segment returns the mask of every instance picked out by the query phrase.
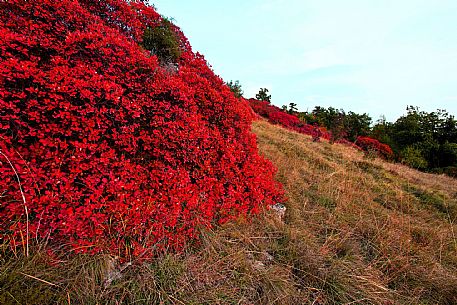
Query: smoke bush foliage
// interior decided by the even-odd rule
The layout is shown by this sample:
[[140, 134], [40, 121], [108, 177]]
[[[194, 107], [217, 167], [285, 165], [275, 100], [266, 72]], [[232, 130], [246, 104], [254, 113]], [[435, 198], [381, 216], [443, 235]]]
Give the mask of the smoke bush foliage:
[[363, 149], [364, 151], [369, 152], [373, 152], [386, 159], [390, 159], [393, 158], [393, 152], [389, 145], [385, 144], [382, 143], [375, 139], [368, 137], [358, 137], [356, 143], [356, 145]]
[[255, 113], [269, 120], [270, 123], [280, 125], [294, 131], [304, 134], [310, 135], [314, 137], [318, 136], [323, 138], [329, 140], [331, 135], [327, 132], [325, 128], [317, 128], [313, 125], [307, 124], [299, 119], [296, 115], [289, 114], [278, 107], [271, 104], [267, 101], [263, 101], [254, 99], [250, 99], [249, 104]]
[[294, 131], [312, 136], [314, 141], [321, 138], [338, 143], [350, 146], [356, 149], [375, 153], [379, 156], [386, 159], [391, 159], [393, 156], [393, 152], [389, 145], [382, 143], [375, 139], [368, 137], [358, 137], [356, 141], [352, 142], [342, 137], [346, 130], [342, 129], [337, 131], [342, 134], [337, 137], [330, 132], [324, 127], [318, 127], [317, 123], [314, 123], [314, 125], [308, 124], [303, 121], [296, 115], [287, 113], [286, 111], [275, 106], [266, 101], [262, 101], [250, 98], [249, 103], [254, 112], [263, 117], [268, 119], [270, 123], [280, 125]]
[[28, 211], [27, 219], [18, 182], [6, 158], [0, 155], [0, 238], [13, 246], [22, 245], [30, 238], [48, 238], [51, 243], [68, 245], [76, 251], [107, 252], [125, 257], [151, 257], [164, 248], [180, 249], [189, 241], [198, 237], [198, 228], [220, 224], [243, 215], [247, 216], [259, 211], [260, 206], [273, 204], [282, 198], [280, 186], [274, 182], [274, 167], [258, 154], [255, 137], [250, 131], [252, 113], [247, 103], [236, 99], [221, 79], [215, 75], [201, 55], [193, 53], [185, 36], [171, 23], [167, 27], [179, 41], [179, 54], [173, 55], [180, 68], [173, 74], [161, 65], [156, 51], [152, 53], [143, 48], [148, 32], [162, 26], [164, 21], [154, 9], [139, 1], [106, 0], [94, 1], [12, 0], [0, 3], [0, 148], [18, 172]]

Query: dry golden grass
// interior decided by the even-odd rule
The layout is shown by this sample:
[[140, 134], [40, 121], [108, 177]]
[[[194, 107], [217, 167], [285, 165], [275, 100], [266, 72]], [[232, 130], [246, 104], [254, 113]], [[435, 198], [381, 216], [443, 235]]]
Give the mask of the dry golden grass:
[[[350, 302], [360, 303], [362, 298], [368, 303], [406, 303], [411, 304], [430, 303], [457, 304], [457, 245], [455, 236], [457, 215], [457, 180], [447, 177], [421, 173], [401, 165], [393, 164], [376, 159], [368, 159], [363, 153], [341, 145], [331, 145], [327, 143], [314, 143], [307, 137], [258, 121], [254, 128], [257, 134], [261, 151], [276, 164], [279, 170], [279, 179], [284, 185], [289, 196], [287, 225], [305, 232], [304, 236], [311, 235], [316, 246], [314, 250], [335, 267], [335, 280], [343, 289], [343, 293], [334, 295], [327, 294], [331, 302], [341, 303]], [[336, 270], [339, 264], [341, 271]]]
[[113, 270], [112, 259], [105, 257], [68, 257], [63, 253], [57, 266], [39, 249], [31, 248], [32, 258], [14, 257], [3, 254], [0, 263], [0, 304], [457, 304], [457, 180], [446, 177], [421, 173], [403, 166], [365, 157], [363, 153], [341, 145], [331, 145], [325, 142], [315, 143], [308, 137], [259, 121], [254, 124], [253, 129], [258, 136], [259, 150], [278, 167], [278, 180], [283, 183], [288, 199], [285, 219], [281, 222], [273, 211], [267, 211], [249, 223], [242, 220], [203, 234], [201, 246], [188, 249], [184, 254], [167, 254], [149, 264], [133, 265], [125, 268], [120, 276], [107, 286], [107, 274]]

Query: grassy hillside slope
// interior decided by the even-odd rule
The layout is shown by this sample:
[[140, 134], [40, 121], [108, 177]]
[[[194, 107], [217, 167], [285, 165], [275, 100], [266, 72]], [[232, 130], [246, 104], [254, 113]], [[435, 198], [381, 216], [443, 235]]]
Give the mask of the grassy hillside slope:
[[404, 166], [384, 162], [378, 159], [372, 160], [366, 158], [362, 153], [342, 145], [330, 145], [326, 143], [312, 143], [308, 138], [259, 121], [254, 128], [258, 136], [261, 151], [279, 167], [278, 179], [284, 184], [289, 198], [285, 229], [288, 241], [284, 248], [284, 257], [277, 256], [295, 268], [295, 281], [301, 283], [313, 303], [318, 297], [325, 302], [350, 303], [414, 303], [457, 303], [457, 240], [455, 235], [457, 215], [457, 181], [447, 177], [421, 173]]
[[156, 304], [453, 304], [457, 303], [457, 179], [421, 173], [403, 166], [365, 157], [363, 153], [342, 145], [312, 142], [310, 137], [291, 132], [263, 121], [254, 122], [253, 130], [257, 134], [260, 151], [278, 167], [277, 179], [283, 183], [289, 200], [285, 204], [287, 210], [283, 221], [272, 211], [267, 211], [250, 223], [242, 220], [205, 234], [199, 247], [190, 248], [183, 254], [168, 254], [151, 264], [116, 267], [116, 260], [105, 256], [68, 258], [65, 254], [51, 259], [36, 246], [32, 258], [17, 258], [3, 255], [0, 268], [0, 304], [7, 304]]

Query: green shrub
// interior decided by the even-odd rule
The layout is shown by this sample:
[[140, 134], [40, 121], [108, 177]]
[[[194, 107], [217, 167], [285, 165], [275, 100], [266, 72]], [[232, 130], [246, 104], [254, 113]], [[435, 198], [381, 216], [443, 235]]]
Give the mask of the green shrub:
[[446, 142], [441, 146], [442, 154], [442, 164], [445, 166], [452, 166], [450, 167], [457, 165], [457, 143], [452, 143]]
[[411, 146], [407, 146], [401, 153], [403, 162], [409, 166], [418, 169], [425, 169], [428, 167], [428, 163], [426, 159], [422, 156], [422, 153], [420, 149]]
[[153, 28], [149, 27], [146, 28], [143, 37], [143, 42], [142, 44], [145, 49], [151, 51], [152, 54], [157, 56], [162, 64], [175, 63], [178, 61], [181, 55], [181, 50], [178, 36], [174, 30], [171, 21], [165, 18], [163, 18], [160, 25]]
[[231, 81], [227, 83], [227, 85], [233, 93], [236, 96], [234, 97], [240, 98], [242, 97], [244, 92], [243, 91], [240, 83], [239, 80], [233, 81], [231, 79]]
[[271, 95], [268, 94], [269, 90], [266, 88], [261, 88], [258, 94], [256, 94], [255, 98], [260, 101], [265, 101], [269, 103], [271, 102]]

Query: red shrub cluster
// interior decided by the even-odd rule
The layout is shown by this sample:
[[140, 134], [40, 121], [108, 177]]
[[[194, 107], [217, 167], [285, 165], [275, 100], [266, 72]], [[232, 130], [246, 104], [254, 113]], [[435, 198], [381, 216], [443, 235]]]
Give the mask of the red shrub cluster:
[[260, 101], [255, 99], [249, 99], [249, 104], [255, 113], [269, 120], [270, 123], [280, 125], [291, 130], [314, 137], [318, 136], [328, 140], [330, 139], [330, 135], [325, 128], [321, 127], [317, 128], [313, 125], [307, 124], [299, 119], [296, 115], [290, 114], [285, 112], [278, 107], [273, 105], [268, 102], [264, 101]]
[[380, 156], [387, 159], [391, 159], [393, 156], [393, 152], [390, 146], [386, 144], [384, 144], [375, 139], [368, 137], [358, 137], [356, 143], [362, 150], [369, 152], [376, 152]]
[[[249, 104], [255, 113], [269, 120], [270, 123], [277, 124], [294, 131], [312, 136], [314, 141], [321, 137], [327, 140], [331, 139], [331, 134], [326, 129], [322, 127], [317, 128], [313, 125], [307, 124], [302, 121], [296, 116], [285, 112], [279, 108], [265, 101], [261, 101], [254, 99], [249, 99]], [[338, 143], [353, 147], [353, 148], [366, 151], [372, 151], [377, 153], [382, 157], [388, 159], [392, 158], [393, 152], [389, 145], [381, 143], [377, 140], [369, 137], [358, 137], [356, 144], [346, 139], [340, 139], [335, 143]]]
[[[258, 154], [255, 137], [249, 129], [253, 118], [247, 102], [237, 100], [221, 79], [214, 74], [201, 55], [194, 54], [184, 36], [177, 28], [173, 28], [180, 40], [181, 54], [176, 70], [171, 71], [160, 64], [158, 58], [140, 46], [145, 28], [159, 25], [161, 18], [153, 9], [139, 1], [109, 0], [91, 1], [11, 0], [0, 4], [0, 203], [0, 239], [10, 241], [12, 245], [25, 244], [29, 238], [49, 238], [50, 242], [70, 244], [75, 250], [92, 252], [106, 251], [123, 256], [150, 257], [165, 247], [178, 249], [198, 235], [197, 227], [209, 227], [240, 216], [257, 212], [260, 206], [272, 204], [282, 199], [280, 187], [274, 180], [274, 167]], [[20, 191], [25, 195], [25, 204]]]
[[352, 147], [352, 148], [362, 151], [364, 150], [356, 144], [355, 143], [343, 138], [344, 139], [340, 139], [335, 142], [341, 144]]

